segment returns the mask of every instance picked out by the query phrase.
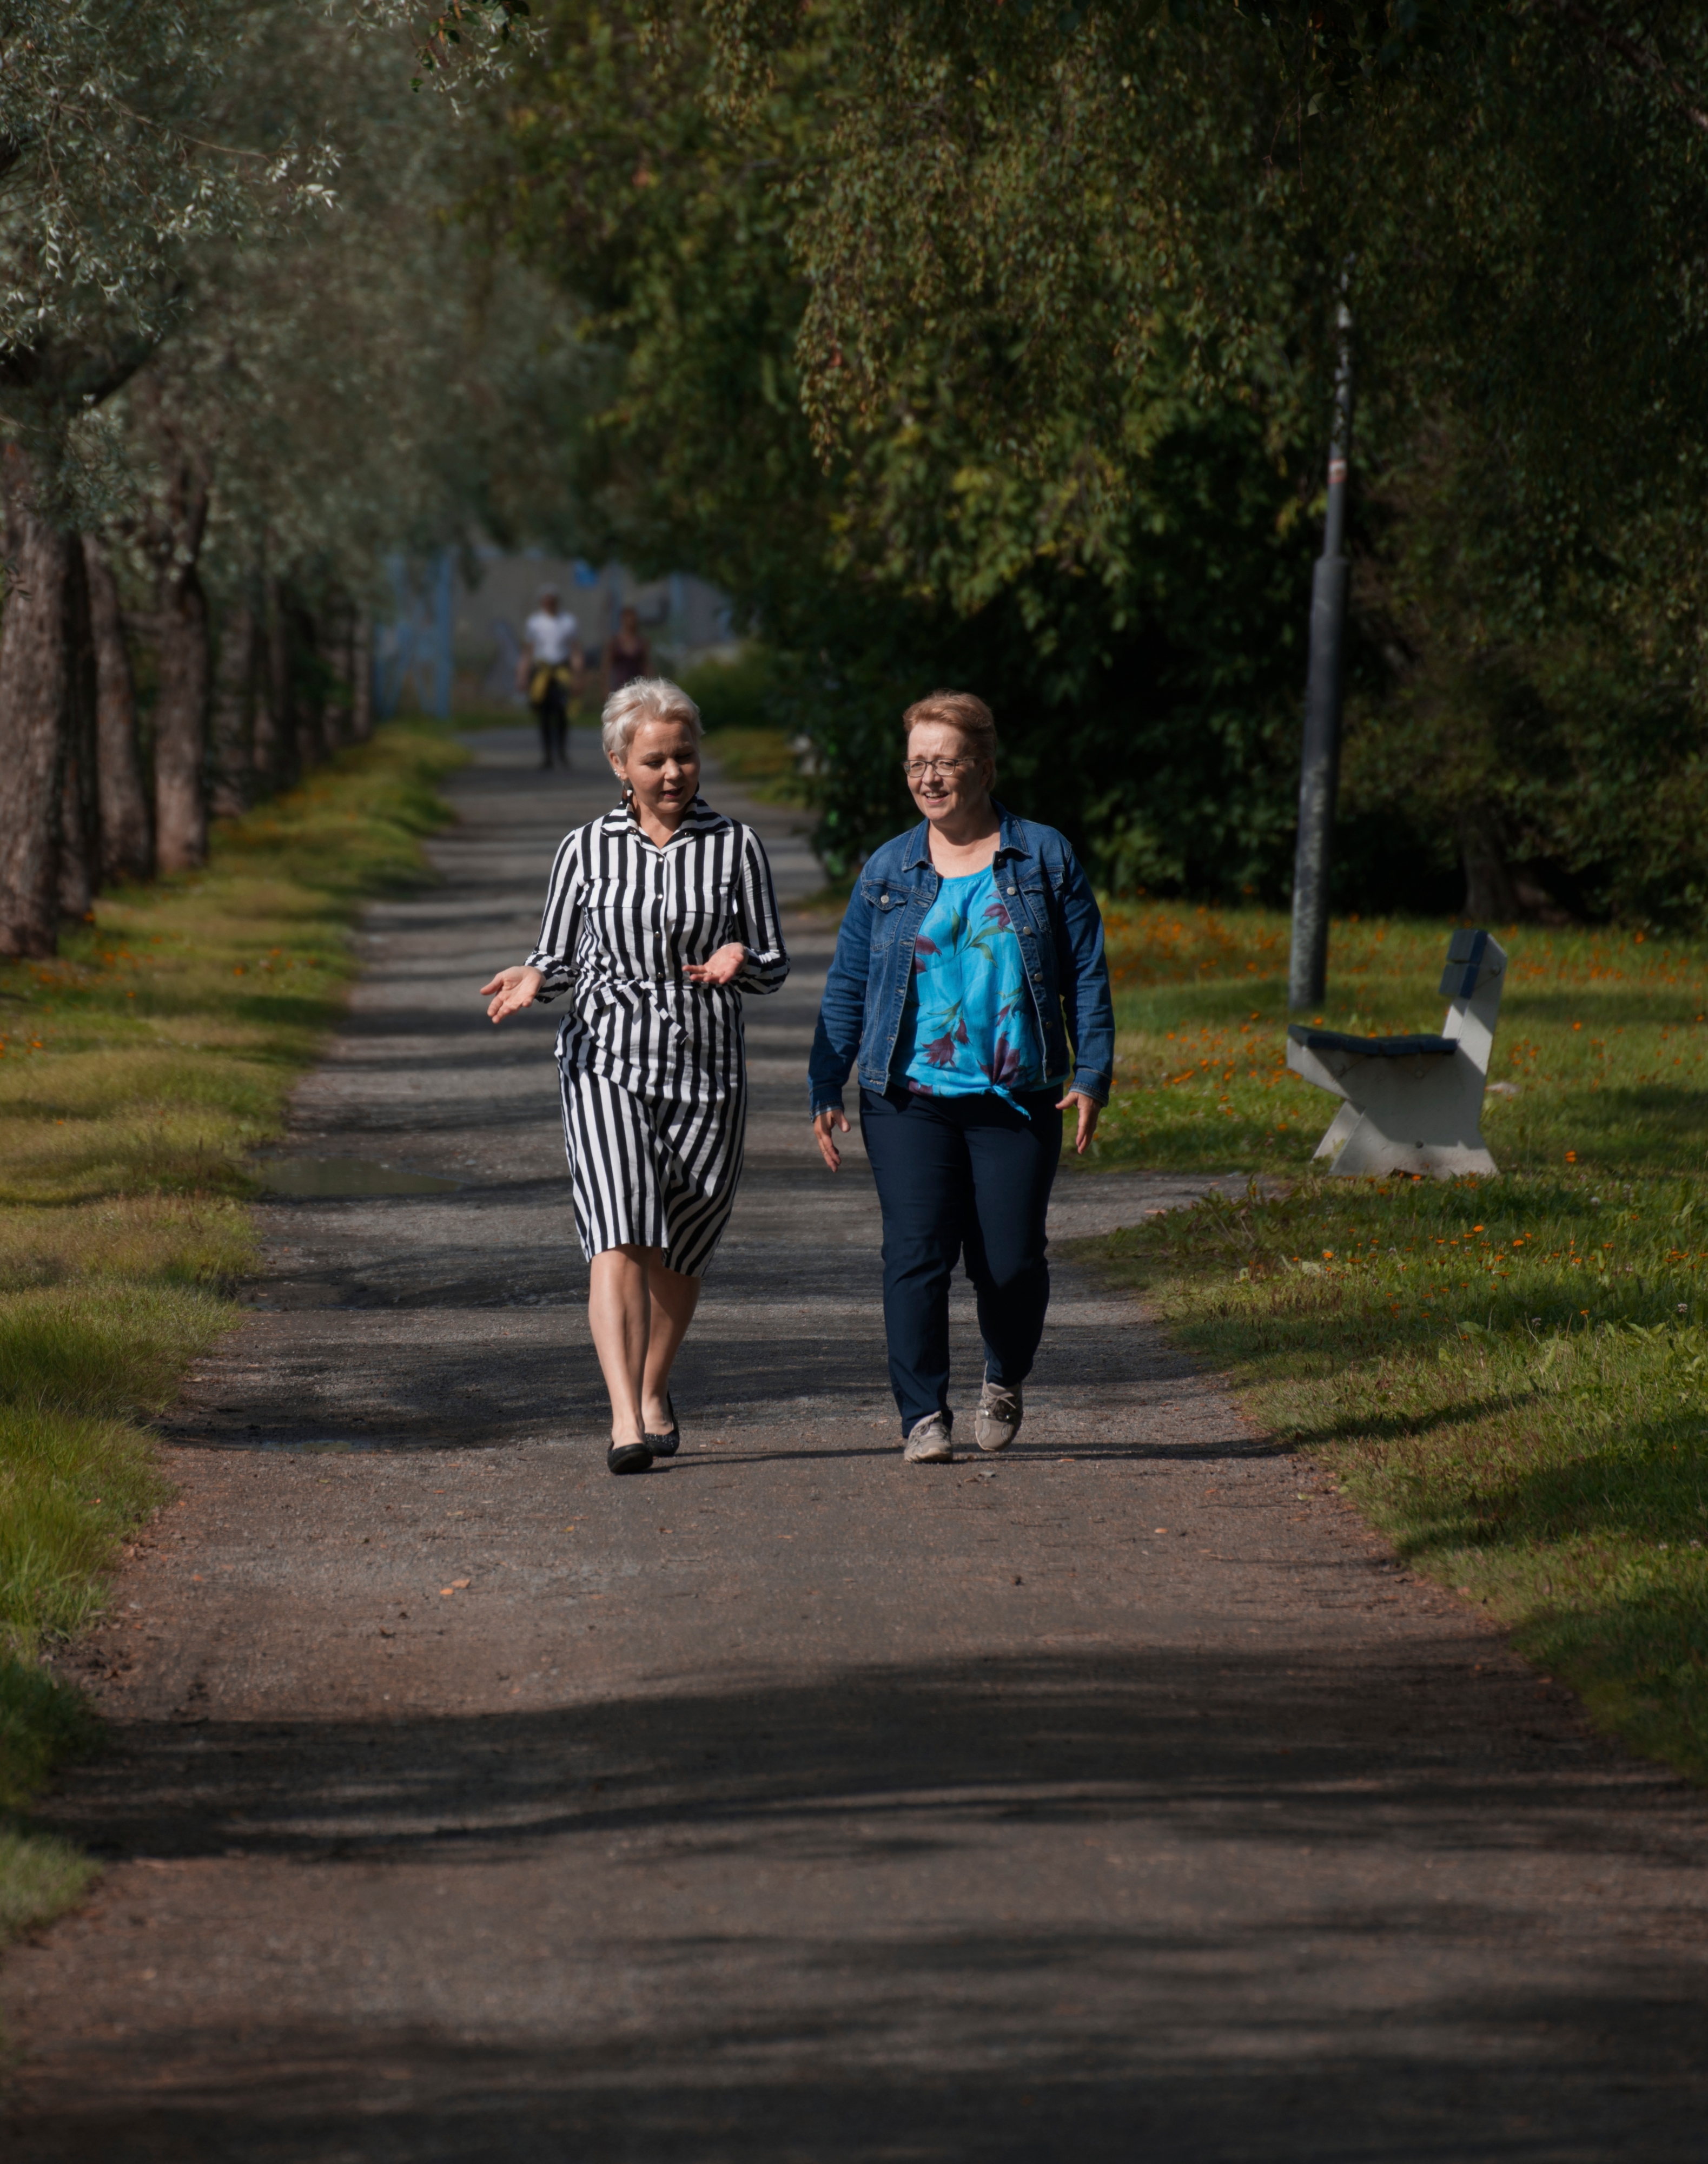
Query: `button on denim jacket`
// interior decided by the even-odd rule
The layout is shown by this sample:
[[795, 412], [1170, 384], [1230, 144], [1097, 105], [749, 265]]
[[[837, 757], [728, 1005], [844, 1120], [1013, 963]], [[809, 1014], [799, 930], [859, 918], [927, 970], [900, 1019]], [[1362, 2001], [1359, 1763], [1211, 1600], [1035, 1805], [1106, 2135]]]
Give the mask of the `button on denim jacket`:
[[[1096, 900], [1069, 843], [1056, 830], [1014, 817], [998, 806], [1001, 834], [993, 867], [996, 889], [1021, 942], [1048, 1074], [1067, 1071], [1070, 1039], [1073, 1053], [1072, 1089], [1106, 1105], [1111, 1084], [1114, 1032], [1101, 919]], [[904, 1011], [917, 932], [942, 883], [930, 859], [927, 822], [881, 847], [863, 864], [844, 917], [825, 991], [809, 1064], [811, 1111], [841, 1106], [844, 1085], [858, 1054], [860, 1085], [878, 1094], [884, 1091]]]

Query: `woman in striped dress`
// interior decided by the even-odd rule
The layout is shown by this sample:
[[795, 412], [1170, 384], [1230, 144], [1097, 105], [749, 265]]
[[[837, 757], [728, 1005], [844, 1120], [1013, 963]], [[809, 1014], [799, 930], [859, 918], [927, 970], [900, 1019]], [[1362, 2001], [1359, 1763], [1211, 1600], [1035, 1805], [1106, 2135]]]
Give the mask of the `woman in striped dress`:
[[619, 807], [567, 836], [556, 854], [538, 945], [526, 964], [500, 970], [483, 990], [492, 1021], [567, 992], [570, 1004], [557, 1038], [563, 1109], [578, 1236], [591, 1265], [589, 1324], [612, 1405], [610, 1470], [639, 1473], [678, 1447], [669, 1374], [733, 1202], [742, 1159], [747, 1101], [741, 993], [775, 991], [789, 971], [768, 859], [752, 830], [712, 811], [699, 796], [700, 721], [694, 703], [673, 683], [642, 678], [616, 691], [603, 709], [603, 745], [621, 786]]

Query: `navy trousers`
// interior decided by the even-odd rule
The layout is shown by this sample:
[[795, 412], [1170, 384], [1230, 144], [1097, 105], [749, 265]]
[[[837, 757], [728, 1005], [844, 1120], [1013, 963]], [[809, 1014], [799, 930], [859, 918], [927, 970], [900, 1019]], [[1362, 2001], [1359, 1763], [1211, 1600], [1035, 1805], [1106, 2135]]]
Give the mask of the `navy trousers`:
[[938, 1097], [893, 1087], [882, 1095], [861, 1090], [861, 1128], [879, 1194], [883, 1222], [883, 1299], [890, 1377], [905, 1434], [920, 1418], [949, 1410], [948, 1293], [954, 1266], [962, 1256], [976, 1292], [987, 1379], [1014, 1385], [1028, 1376], [1040, 1339], [1049, 1296], [1045, 1216], [1061, 1150], [1062, 1119], [1054, 1091], [1020, 1098], [1026, 1116], [995, 1095]]

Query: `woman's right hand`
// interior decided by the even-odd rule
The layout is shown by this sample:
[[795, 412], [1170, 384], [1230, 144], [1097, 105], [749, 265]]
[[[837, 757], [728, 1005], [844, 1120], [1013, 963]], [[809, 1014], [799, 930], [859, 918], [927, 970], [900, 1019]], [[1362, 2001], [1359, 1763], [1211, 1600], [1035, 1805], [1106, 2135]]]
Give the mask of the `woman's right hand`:
[[481, 995], [495, 995], [489, 1000], [487, 1012], [495, 1027], [508, 1015], [520, 1011], [532, 1004], [544, 980], [542, 971], [529, 966], [517, 964], [498, 972], [481, 990]]
[[841, 1160], [840, 1152], [833, 1137], [833, 1127], [837, 1127], [843, 1134], [849, 1132], [849, 1122], [841, 1111], [836, 1108], [826, 1108], [814, 1116], [813, 1125], [816, 1141], [825, 1163], [833, 1172], [839, 1170]]

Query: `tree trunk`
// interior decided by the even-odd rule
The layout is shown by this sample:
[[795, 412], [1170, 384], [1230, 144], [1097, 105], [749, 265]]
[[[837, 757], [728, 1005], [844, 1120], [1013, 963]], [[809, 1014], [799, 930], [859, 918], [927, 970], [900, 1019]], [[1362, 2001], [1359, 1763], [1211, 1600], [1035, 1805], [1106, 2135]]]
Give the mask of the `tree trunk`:
[[261, 682], [254, 723], [254, 759], [258, 783], [272, 793], [290, 786], [298, 776], [298, 760], [295, 717], [291, 701], [286, 610], [279, 580], [271, 577], [265, 581], [265, 627], [261, 635]]
[[350, 655], [351, 613], [342, 596], [328, 601], [318, 620], [321, 649], [329, 684], [323, 709], [323, 733], [329, 750], [338, 750], [354, 741], [353, 710], [354, 699]]
[[66, 657], [65, 765], [61, 809], [58, 902], [62, 913], [81, 919], [89, 913], [100, 882], [101, 854], [97, 721], [97, 694], [86, 574], [81, 545], [76, 537], [67, 536], [64, 616]]
[[315, 620], [305, 604], [286, 586], [281, 591], [282, 612], [286, 625], [286, 654], [295, 715], [299, 760], [304, 772], [324, 762], [332, 748], [327, 733], [327, 701], [320, 686], [323, 680]]
[[43, 958], [55, 952], [58, 930], [59, 850], [67, 744], [69, 678], [65, 614], [66, 580], [74, 539], [55, 528], [39, 509], [35, 481], [25, 452], [14, 442], [3, 450], [10, 578], [0, 638], [0, 953]]
[[206, 861], [207, 848], [207, 729], [211, 671], [208, 612], [197, 567], [207, 526], [212, 485], [212, 448], [200, 433], [187, 433], [182, 417], [170, 409], [157, 382], [139, 392], [138, 410], [148, 418], [160, 470], [162, 490], [144, 523], [144, 538], [155, 565], [157, 695], [153, 719], [155, 853], [158, 869], [165, 874], [197, 869]]
[[154, 725], [157, 858], [160, 870], [169, 872], [196, 869], [206, 861], [207, 843], [207, 722], [211, 677], [207, 603], [194, 565], [173, 563], [162, 583], [159, 646], [159, 690]]
[[98, 536], [85, 535], [82, 541], [96, 674], [97, 699], [97, 768], [100, 834], [100, 878], [103, 883], [144, 881], [154, 875], [154, 849], [149, 799], [144, 780], [138, 733], [134, 680], [117, 580], [107, 550]]
[[217, 817], [238, 817], [249, 809], [254, 795], [251, 744], [258, 638], [254, 611], [245, 601], [229, 612], [222, 631], [214, 685], [212, 725], [212, 809]]
[[373, 728], [373, 666], [370, 621], [364, 610], [359, 609], [354, 613], [350, 645], [352, 702], [351, 712], [351, 734], [354, 743], [365, 743], [371, 738]]
[[1473, 922], [1486, 925], [1513, 922], [1520, 912], [1505, 858], [1497, 814], [1491, 805], [1474, 804], [1459, 815], [1459, 839], [1467, 886], [1464, 915]]

